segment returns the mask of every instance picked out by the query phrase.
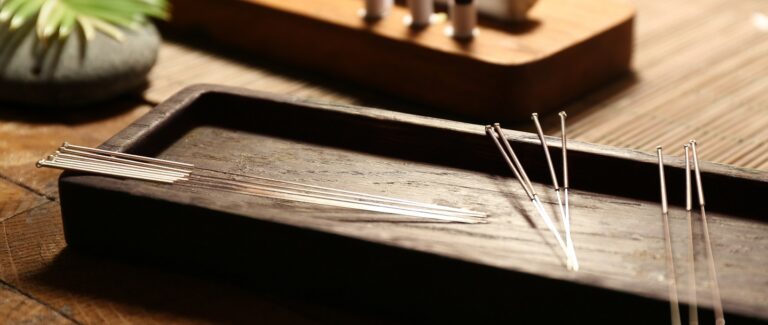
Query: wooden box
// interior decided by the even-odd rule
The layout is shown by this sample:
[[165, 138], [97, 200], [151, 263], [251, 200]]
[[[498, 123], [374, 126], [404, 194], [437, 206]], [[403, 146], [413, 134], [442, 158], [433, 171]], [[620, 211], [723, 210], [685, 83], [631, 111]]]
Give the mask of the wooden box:
[[[656, 324], [668, 322], [668, 308], [656, 157], [639, 152], [578, 142], [570, 144], [572, 232], [582, 271], [568, 272], [558, 248], [481, 126], [354, 106], [318, 104], [259, 92], [211, 86], [197, 86], [182, 91], [103, 144], [100, 148], [160, 157], [196, 164], [196, 172], [257, 175], [489, 212], [489, 224], [426, 223], [397, 217], [383, 220], [367, 212], [262, 198], [185, 186], [161, 184], [66, 172], [59, 181], [66, 240], [75, 249], [145, 260], [162, 265], [230, 277], [265, 290], [368, 311], [379, 317], [411, 321], [480, 323], [523, 320], [527, 323]], [[766, 303], [768, 228], [762, 197], [768, 192], [768, 174], [702, 162], [701, 166], [723, 299], [729, 319], [748, 323], [768, 318]], [[682, 160], [667, 156], [673, 238], [680, 279], [684, 283], [687, 230], [684, 220]], [[540, 146], [534, 134], [508, 131], [509, 138], [549, 209], [554, 203]], [[700, 302], [703, 308], [710, 305], [700, 232], [696, 232]], [[559, 160], [558, 139], [549, 140], [553, 157]], [[707, 159], [707, 143], [700, 143], [700, 157]], [[702, 323], [712, 313], [702, 310]], [[688, 300], [681, 286], [681, 300]]]
[[412, 30], [402, 23], [408, 12], [404, 6], [396, 6], [389, 16], [378, 22], [366, 22], [357, 15], [363, 1], [355, 0], [185, 0], [173, 2], [172, 27], [192, 31], [199, 36], [201, 31], [228, 44], [232, 44], [261, 56], [355, 82], [404, 98], [427, 104], [445, 113], [476, 121], [508, 121], [526, 118], [533, 112], [543, 113], [560, 108], [570, 101], [629, 71], [632, 53], [634, 8], [622, 0], [540, 0], [531, 11], [529, 21], [513, 24], [481, 19], [479, 35], [471, 42], [461, 42], [445, 36], [446, 22], [437, 23], [423, 30]]

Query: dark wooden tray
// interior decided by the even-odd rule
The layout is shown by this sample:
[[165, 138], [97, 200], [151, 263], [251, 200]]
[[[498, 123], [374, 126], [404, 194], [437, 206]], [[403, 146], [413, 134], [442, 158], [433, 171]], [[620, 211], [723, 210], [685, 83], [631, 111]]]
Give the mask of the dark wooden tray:
[[357, 15], [364, 1], [352, 0], [174, 0], [171, 27], [192, 32], [196, 37], [205, 34], [261, 56], [348, 80], [398, 96], [430, 105], [435, 108], [466, 119], [507, 121], [526, 118], [534, 111], [541, 113], [560, 108], [568, 102], [628, 72], [632, 55], [634, 8], [624, 0], [541, 0], [530, 10], [529, 21], [513, 24], [480, 19], [480, 35], [470, 42], [459, 42], [444, 35], [445, 22], [435, 24], [423, 30], [412, 30], [403, 25], [403, 17], [409, 14], [403, 0], [396, 5], [389, 16], [375, 23], [366, 22]]
[[[258, 175], [474, 209], [491, 213], [489, 225], [405, 222], [397, 217], [390, 222], [371, 221], [368, 214], [344, 209], [280, 201], [186, 187], [71, 173], [61, 175], [60, 192], [66, 239], [73, 248], [144, 259], [166, 265], [191, 265], [203, 272], [231, 276], [253, 285], [372, 311], [378, 316], [437, 321], [467, 319], [477, 321], [535, 319], [543, 323], [572, 320], [594, 323], [667, 323], [664, 255], [655, 157], [637, 152], [573, 141], [570, 152], [574, 240], [583, 270], [577, 273], [566, 271], [563, 258], [481, 126], [360, 107], [319, 104], [254, 91], [202, 85], [181, 92], [105, 143], [101, 148], [162, 157], [228, 173]], [[732, 318], [749, 317], [768, 319], [768, 261], [766, 254], [768, 226], [762, 197], [768, 192], [768, 173], [702, 163], [711, 229], [725, 309]], [[673, 239], [677, 255], [680, 282], [684, 284], [686, 232], [681, 206], [683, 177], [681, 158], [669, 157], [668, 180], [670, 192]], [[552, 202], [540, 147], [534, 134], [511, 131], [507, 133], [533, 180], [537, 182], [546, 202]], [[709, 305], [702, 245], [698, 246], [699, 301]], [[553, 138], [550, 144], [557, 160], [558, 140]], [[707, 158], [707, 143], [701, 143], [700, 156]]]

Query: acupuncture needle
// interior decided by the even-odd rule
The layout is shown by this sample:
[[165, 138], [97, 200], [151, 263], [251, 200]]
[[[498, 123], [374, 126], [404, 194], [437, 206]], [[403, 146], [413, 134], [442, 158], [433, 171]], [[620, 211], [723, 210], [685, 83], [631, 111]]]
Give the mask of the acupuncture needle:
[[96, 159], [119, 163], [129, 164], [134, 165], [166, 170], [179, 172], [186, 173], [191, 173], [191, 170], [177, 168], [151, 163], [142, 162], [133, 160], [98, 154], [91, 153], [83, 151], [73, 149], [61, 146], [58, 151], [63, 154], [70, 154], [74, 156], [86, 157]]
[[74, 163], [89, 164], [97, 165], [103, 167], [110, 167], [121, 170], [126, 170], [140, 172], [145, 172], [151, 174], [182, 177], [189, 175], [189, 173], [171, 171], [160, 169], [119, 163], [111, 162], [105, 162], [94, 158], [82, 157], [66, 154], [55, 154], [56, 160], [66, 163], [70, 162]]
[[664, 170], [664, 165], [662, 153], [662, 147], [658, 145], [657, 150], [659, 172], [661, 193], [662, 219], [665, 243], [667, 274], [668, 289], [671, 313], [671, 321], [673, 325], [680, 325], [681, 321], [679, 307], [679, 302], [677, 294], [676, 275], [676, 271], [674, 265], [674, 261], [672, 249], [671, 237], [668, 213], [668, 208], [666, 186]]
[[501, 137], [501, 142], [506, 150], [505, 152], [502, 148], [502, 154], [509, 155], [507, 156], [511, 158], [515, 168], [517, 169], [522, 177], [521, 180], [525, 184], [527, 185], [531, 197], [536, 197], [537, 195], [527, 174], [521, 164], [518, 158], [507, 139], [499, 123], [493, 124], [493, 129], [497, 135], [494, 139], [497, 140]]
[[123, 172], [147, 175], [148, 176], [152, 176], [172, 178], [183, 178], [188, 176], [188, 174], [171, 174], [160, 171], [140, 169], [122, 166], [118, 166], [109, 164], [90, 162], [68, 159], [67, 158], [55, 157], [54, 161], [61, 164], [66, 164], [76, 166], [88, 167], [95, 168], [99, 168], [107, 170], [113, 170], [117, 172]]
[[[163, 174], [170, 176], [184, 177], [189, 175], [190, 171], [146, 163], [136, 162], [124, 159], [96, 154], [91, 154], [87, 152], [62, 147], [61, 150], [75, 154], [75, 155], [57, 153], [57, 158], [63, 162], [68, 162], [68, 159], [86, 160], [101, 167], [111, 167], [122, 170], [129, 170], [138, 169], [139, 172], [145, 172]], [[442, 210], [443, 214], [469, 216], [482, 218], [487, 217], [487, 214], [468, 210], [451, 208], [396, 199], [389, 199], [384, 197], [327, 188], [322, 190], [340, 192], [335, 195], [361, 200], [377, 200], [397, 204], [423, 207], [426, 209], [414, 209], [420, 211]], [[298, 186], [313, 187], [303, 184], [287, 182], [264, 178], [254, 177], [269, 181], [283, 183], [290, 183]], [[285, 187], [285, 188], [318, 193], [323, 194], [329, 194], [321, 191], [298, 188]], [[103, 159], [120, 164], [104, 165], [99, 161]], [[161, 171], [153, 170], [159, 167], [165, 169], [170, 169], [170, 171]], [[128, 166], [121, 163], [131, 163], [140, 167]], [[184, 172], [181, 174], [172, 171], [179, 171]], [[87, 157], [80, 157], [76, 155], [81, 155]], [[150, 167], [152, 170], [145, 169]]]
[[[233, 181], [227, 185], [243, 189], [251, 190], [266, 191], [290, 195], [300, 195], [322, 199], [334, 200], [354, 204], [365, 204], [382, 208], [397, 209], [400, 211], [409, 210], [418, 213], [443, 215], [449, 218], [454, 217], [468, 216], [464, 213], [447, 211], [441, 211], [437, 212], [433, 210], [405, 207], [397, 207], [390, 204], [373, 202], [363, 202], [353, 199], [343, 199], [338, 197], [338, 195], [327, 195], [327, 193], [322, 193], [306, 194], [307, 190], [292, 191], [283, 187], [272, 185], [268, 185], [240, 184]], [[138, 175], [150, 177], [150, 176], [160, 180], [188, 180], [184, 174], [168, 174], [168, 172], [157, 172], [145, 169], [137, 169], [133, 166], [123, 166], [113, 163], [101, 163], [97, 161], [90, 161], [86, 162], [63, 158], [59, 155], [53, 157], [54, 162], [62, 163], [74, 167], [78, 167], [82, 169], [93, 170], [111, 171], [128, 176]], [[456, 221], [452, 219], [448, 221]]]
[[150, 167], [138, 166], [120, 163], [110, 162], [97, 159], [66, 154], [63, 154], [58, 151], [53, 155], [49, 156], [53, 160], [61, 163], [89, 165], [94, 167], [111, 168], [118, 170], [158, 175], [172, 177], [184, 177], [189, 175], [191, 173], [186, 173], [171, 171]]
[[[338, 199], [339, 193], [327, 192], [297, 188], [287, 188], [299, 191], [286, 191], [286, 187], [269, 184], [260, 184], [255, 188], [253, 183], [240, 183], [231, 180], [231, 184], [223, 184], [231, 191], [255, 195], [358, 209], [428, 218], [449, 221], [469, 223], [486, 223], [477, 217], [487, 215], [472, 211], [445, 207], [443, 211], [426, 207], [421, 209], [409, 207], [410, 203], [396, 202], [399, 206], [383, 203], [377, 198], [343, 195], [353, 200]], [[158, 168], [163, 166], [150, 163], [141, 163], [99, 154], [92, 154], [74, 149], [68, 149], [62, 145], [62, 149], [72, 154], [65, 154], [58, 151], [47, 159], [39, 162], [38, 167], [42, 166], [91, 172], [101, 174], [169, 183], [180, 180], [193, 182], [186, 177], [190, 176], [191, 171], [177, 172], [175, 168]], [[217, 186], [210, 179], [196, 185], [201, 186]], [[319, 195], [309, 195], [306, 191], [319, 193]], [[366, 202], [365, 200], [374, 201], [380, 202]]]
[[699, 201], [703, 231], [708, 262], [709, 273], [710, 277], [713, 306], [715, 317], [715, 325], [724, 325], [725, 321], [718, 281], [717, 276], [709, 229], [706, 214], [704, 197], [696, 143], [695, 139], [689, 141], [692, 153], [694, 170], [696, 180], [697, 192]]
[[571, 236], [571, 223], [569, 201], [569, 169], [568, 164], [566, 122], [567, 115], [565, 111], [559, 112], [561, 131], [561, 143], [563, 170], [563, 185], [562, 189], [564, 193], [564, 200], [563, 205], [564, 205], [566, 225], [566, 239], [569, 245], [574, 261], [574, 270], [579, 271], [579, 264], [576, 256], [575, 247], [573, 244]]
[[[245, 189], [266, 190], [285, 194], [298, 195], [304, 195], [322, 199], [331, 199], [345, 202], [354, 203], [369, 204], [375, 206], [413, 210], [414, 211], [428, 213], [454, 217], [476, 217], [464, 213], [449, 211], [437, 211], [433, 209], [420, 208], [397, 206], [387, 202], [379, 202], [363, 201], [358, 198], [348, 196], [341, 196], [337, 194], [320, 192], [313, 190], [307, 190], [263, 184], [245, 184], [234, 181], [217, 180], [219, 185], [236, 187]], [[189, 181], [200, 183], [205, 181], [193, 178]]]
[[183, 182], [198, 186], [227, 191], [235, 193], [243, 194], [301, 202], [333, 206], [377, 212], [417, 217], [445, 221], [475, 224], [488, 222], [482, 219], [469, 217], [461, 217], [418, 211], [390, 206], [356, 202], [351, 200], [342, 200], [315, 195], [302, 194], [293, 192], [254, 188], [243, 188], [236, 186], [219, 185], [208, 183]]
[[[523, 181], [526, 183], [529, 188], [532, 202], [536, 208], [547, 226], [553, 234], [566, 255], [568, 261], [573, 258], [570, 253], [559, 232], [555, 226], [551, 218], [544, 208], [531, 182], [517, 156], [514, 152], [499, 123], [495, 123], [493, 127], [504, 146], [512, 159], [514, 166], [518, 169]], [[502, 155], [504, 152], [502, 149]]]
[[149, 181], [152, 181], [164, 183], [172, 183], [179, 179], [151, 176], [141, 174], [117, 172], [110, 170], [85, 166], [79, 166], [59, 163], [51, 160], [41, 160], [37, 162], [37, 167], [46, 167], [67, 170], [71, 170], [84, 172], [88, 172], [110, 176], [116, 176], [132, 178]]
[[195, 175], [190, 178], [203, 181], [216, 182], [241, 186], [271, 187], [280, 188], [286, 190], [297, 191], [344, 198], [351, 199], [357, 201], [369, 202], [373, 201], [379, 204], [396, 205], [401, 206], [420, 211], [431, 211], [437, 213], [449, 215], [455, 215], [479, 218], [486, 218], [488, 214], [467, 210], [457, 209], [435, 205], [421, 204], [402, 200], [364, 196], [349, 194], [345, 191], [338, 193], [334, 191], [320, 190], [311, 187], [280, 185], [276, 185], [267, 183], [249, 182], [219, 178], [208, 176]]
[[195, 166], [191, 164], [161, 159], [143, 156], [129, 154], [125, 153], [110, 151], [100, 149], [74, 145], [64, 142], [61, 147], [67, 148], [94, 153], [110, 156], [122, 158], [134, 159], [140, 161], [155, 163], [173, 166], [191, 168]]
[[688, 224], [689, 236], [689, 240], [688, 244], [689, 248], [688, 253], [689, 275], [689, 325], [698, 325], [698, 311], [696, 291], [696, 285], [694, 243], [694, 237], [692, 215], [692, 194], [690, 154], [690, 145], [684, 145], [685, 163], [685, 188], [686, 220]]
[[84, 162], [53, 156], [49, 156], [48, 161], [61, 165], [102, 170], [105, 171], [112, 171], [116, 173], [126, 174], [141, 175], [148, 177], [155, 177], [161, 179], [174, 179], [179, 180], [183, 179], [188, 175], [170, 175], [157, 173], [150, 171], [118, 167], [107, 164], [105, 164]]
[[[205, 187], [215, 187], [228, 189], [231, 192], [261, 196], [268, 196], [263, 193], [269, 192], [273, 198], [283, 198], [287, 197], [293, 201], [297, 195], [308, 199], [306, 200], [297, 200], [303, 202], [318, 203], [307, 200], [328, 200], [336, 202], [336, 204], [325, 204], [360, 209], [360, 206], [367, 206], [372, 208], [363, 210], [401, 214], [447, 221], [457, 221], [467, 223], [485, 223], [486, 221], [480, 218], [474, 216], [461, 213], [446, 211], [438, 211], [431, 209], [398, 206], [384, 202], [371, 202], [361, 201], [355, 198], [339, 198], [336, 194], [313, 191], [297, 190], [279, 186], [263, 184], [245, 184], [234, 181], [215, 180], [215, 182], [210, 180], [204, 180], [193, 177], [191, 179], [179, 184], [187, 184]], [[410, 213], [400, 213], [407, 210]]]
[[568, 269], [578, 270], [578, 262], [576, 261], [575, 250], [573, 250], [573, 245], [570, 234], [570, 227], [568, 217], [565, 213], [560, 189], [557, 178], [549, 151], [549, 149], [540, 124], [537, 113], [533, 113], [531, 117], [534, 122], [541, 144], [543, 148], [548, 167], [554, 190], [556, 194], [560, 215], [565, 229], [566, 243], [568, 251], [572, 256], [572, 259], [568, 259]]
[[[328, 187], [306, 184], [269, 178], [260, 176], [248, 175], [238, 175], [236, 176], [241, 176], [247, 178], [277, 183], [293, 185], [299, 187], [303, 187], [310, 188], [322, 191], [341, 193], [368, 199], [376, 199], [393, 203], [417, 206], [439, 210], [443, 210], [462, 213], [479, 217], [487, 217], [486, 213], [469, 210], [465, 209], [448, 207], [439, 205], [419, 202], [376, 195], [359, 192], [336, 189]], [[216, 178], [212, 176], [207, 176], [197, 175], [197, 177], [203, 177]], [[202, 168], [197, 168], [204, 170], [213, 171], [213, 170]], [[246, 181], [237, 181], [247, 183]]]
[[[552, 233], [565, 254], [567, 259], [571, 258], [566, 246], [550, 217], [546, 212], [525, 173], [517, 157], [498, 123], [486, 126], [486, 132], [491, 138], [507, 164], [513, 172], [544, 222], [545, 224]], [[503, 139], [504, 147], [498, 138]], [[504, 150], [506, 146], [507, 151]]]
[[[230, 191], [243, 194], [249, 194], [273, 198], [320, 204], [378, 212], [403, 215], [455, 222], [472, 223], [486, 223], [481, 219], [432, 213], [432, 212], [384, 205], [343, 200], [332, 197], [328, 197], [283, 191], [267, 188], [242, 188], [241, 186], [231, 185]], [[92, 165], [58, 161], [52, 156], [47, 160], [38, 161], [38, 166], [42, 166], [95, 173], [113, 176], [121, 176], [136, 179], [168, 183], [173, 183], [177, 181], [189, 181], [188, 179], [125, 171], [113, 168], [105, 168], [98, 165]], [[222, 189], [209, 183], [198, 183], [197, 186]]]
[[126, 172], [117, 172], [113, 170], [96, 167], [67, 164], [48, 160], [42, 160], [37, 163], [37, 167], [47, 167], [65, 170], [72, 170], [84, 172], [88, 172], [105, 175], [140, 179], [142, 180], [155, 181], [163, 183], [172, 183], [180, 179], [177, 178], [165, 177], [159, 177], [156, 175], [150, 175]]

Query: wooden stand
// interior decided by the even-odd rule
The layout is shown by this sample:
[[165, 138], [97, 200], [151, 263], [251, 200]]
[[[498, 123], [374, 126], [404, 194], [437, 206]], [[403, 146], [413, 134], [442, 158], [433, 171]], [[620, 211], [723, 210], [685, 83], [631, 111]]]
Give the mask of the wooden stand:
[[444, 31], [449, 22], [440, 22], [423, 29], [412, 29], [404, 25], [403, 20], [408, 14], [407, 7], [395, 6], [389, 16], [375, 22], [367, 22], [358, 15], [362, 0], [184, 0], [174, 1], [173, 26], [185, 29], [203, 30], [218, 39], [270, 58], [364, 84], [398, 96], [415, 100], [470, 119], [488, 121], [506, 121], [523, 118], [534, 112], [544, 112], [555, 109], [627, 71], [631, 60], [634, 9], [625, 3], [614, 0], [541, 0], [532, 10], [527, 23], [511, 24], [481, 19], [478, 37], [470, 41], [461, 42], [445, 36]]

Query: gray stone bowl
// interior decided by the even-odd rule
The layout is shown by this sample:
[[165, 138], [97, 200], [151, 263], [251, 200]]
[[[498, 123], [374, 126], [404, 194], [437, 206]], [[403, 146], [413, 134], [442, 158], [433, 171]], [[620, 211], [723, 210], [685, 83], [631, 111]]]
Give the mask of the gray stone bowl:
[[155, 63], [161, 40], [159, 34], [154, 26], [148, 23], [137, 31], [124, 30], [125, 38], [120, 42], [98, 31], [90, 42], [86, 42], [82, 33], [76, 32], [63, 42], [55, 42], [46, 47], [37, 38], [31, 25], [26, 26], [19, 30], [10, 33], [0, 26], [0, 102], [9, 102], [26, 106], [53, 108], [68, 108], [85, 106], [103, 101], [140, 88], [146, 84], [146, 76]]

